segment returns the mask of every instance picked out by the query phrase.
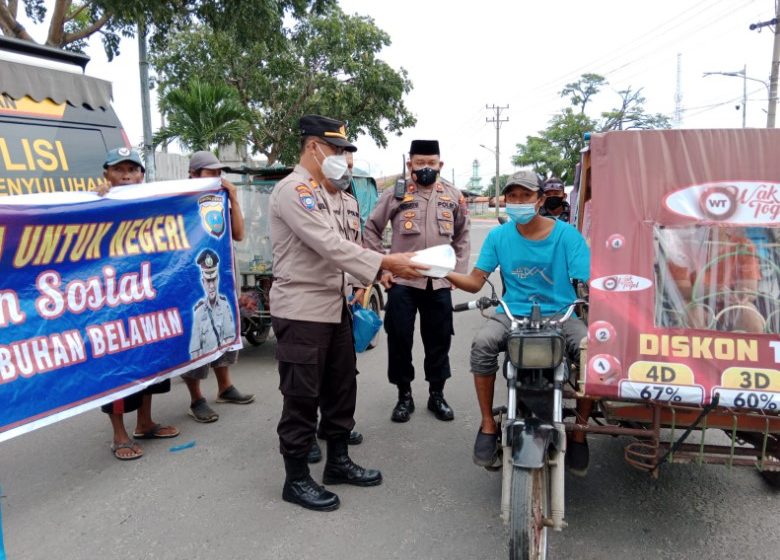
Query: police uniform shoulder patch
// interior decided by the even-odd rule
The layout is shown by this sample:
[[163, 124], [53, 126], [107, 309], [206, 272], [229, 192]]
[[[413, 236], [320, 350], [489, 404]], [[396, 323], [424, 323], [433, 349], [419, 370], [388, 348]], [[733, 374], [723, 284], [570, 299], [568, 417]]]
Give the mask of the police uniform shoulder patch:
[[303, 185], [298, 185], [296, 189], [298, 197], [298, 201], [301, 205], [305, 209], [310, 212], [317, 208], [317, 201], [315, 196], [311, 189], [307, 186]]
[[411, 194], [405, 194], [401, 202], [409, 202], [414, 200], [414, 196]]

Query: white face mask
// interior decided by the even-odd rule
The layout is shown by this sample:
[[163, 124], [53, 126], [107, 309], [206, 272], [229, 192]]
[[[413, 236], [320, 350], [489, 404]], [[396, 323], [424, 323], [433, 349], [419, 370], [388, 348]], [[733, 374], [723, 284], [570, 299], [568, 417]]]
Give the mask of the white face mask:
[[329, 179], [336, 180], [341, 179], [348, 169], [348, 164], [345, 154], [325, 156], [318, 144], [317, 149], [324, 158], [321, 164], [321, 169], [324, 176]]

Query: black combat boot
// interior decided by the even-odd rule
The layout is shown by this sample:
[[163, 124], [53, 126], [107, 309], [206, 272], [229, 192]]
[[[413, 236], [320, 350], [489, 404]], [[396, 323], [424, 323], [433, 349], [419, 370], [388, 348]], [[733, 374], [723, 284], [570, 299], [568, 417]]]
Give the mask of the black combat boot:
[[322, 452], [320, 447], [316, 439], [313, 442], [311, 447], [307, 455], [307, 462], [311, 464], [320, 462], [322, 459]]
[[439, 420], [444, 421], [451, 421], [454, 417], [454, 412], [445, 399], [444, 400], [443, 392], [437, 391], [431, 391], [430, 394], [427, 406], [430, 411], [434, 413], [435, 417]]
[[323, 483], [327, 485], [336, 484], [351, 484], [357, 486], [373, 486], [381, 484], [382, 476], [380, 471], [372, 469], [366, 469], [354, 463], [348, 455], [348, 446], [347, 437], [327, 441], [327, 459], [323, 474]]
[[310, 475], [306, 457], [299, 458], [284, 456], [286, 476], [282, 497], [285, 501], [302, 506], [307, 509], [318, 511], [332, 511], [339, 507], [340, 501], [337, 495], [327, 490], [315, 482]]
[[399, 390], [398, 400], [392, 412], [391, 419], [392, 421], [401, 423], [409, 421], [411, 416], [415, 409], [414, 401], [413, 400], [411, 390]]

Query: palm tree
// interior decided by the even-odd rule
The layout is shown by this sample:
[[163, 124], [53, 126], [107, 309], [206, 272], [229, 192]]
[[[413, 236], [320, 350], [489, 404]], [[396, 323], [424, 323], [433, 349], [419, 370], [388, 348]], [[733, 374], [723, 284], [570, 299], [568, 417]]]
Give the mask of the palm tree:
[[241, 102], [235, 89], [223, 83], [205, 83], [194, 77], [183, 87], [171, 90], [164, 96], [160, 104], [168, 118], [168, 124], [157, 131], [152, 142], [155, 146], [176, 140], [185, 148], [193, 151], [208, 150], [213, 146], [236, 144], [241, 145], [246, 143], [249, 130], [248, 111]]

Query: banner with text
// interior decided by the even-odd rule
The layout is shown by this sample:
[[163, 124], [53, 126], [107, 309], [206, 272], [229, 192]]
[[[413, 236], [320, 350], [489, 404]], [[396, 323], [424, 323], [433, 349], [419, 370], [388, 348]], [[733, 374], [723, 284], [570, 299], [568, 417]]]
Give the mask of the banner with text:
[[240, 340], [227, 195], [220, 188], [219, 178], [162, 182], [114, 188], [103, 199], [92, 193], [57, 193], [4, 198], [0, 204], [0, 442], [139, 391], [149, 385], [210, 362], [227, 350], [240, 347]]

